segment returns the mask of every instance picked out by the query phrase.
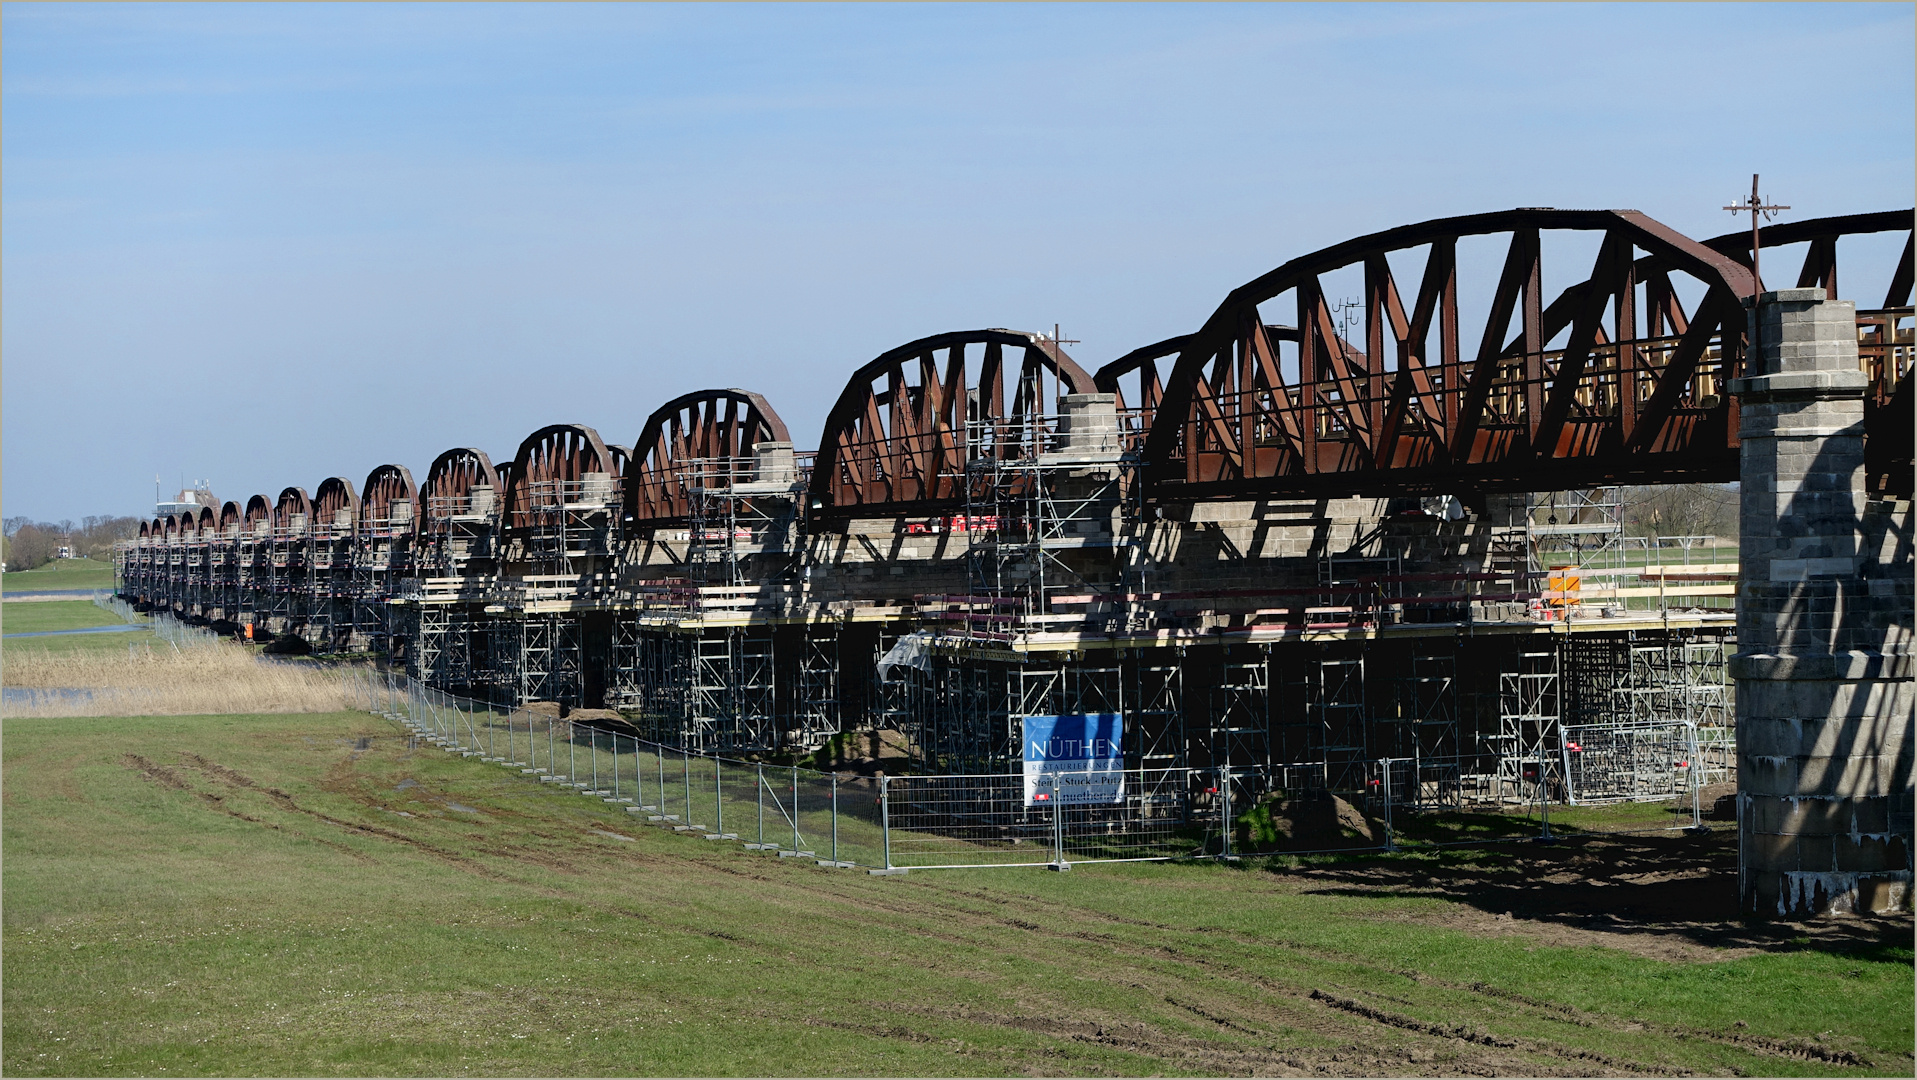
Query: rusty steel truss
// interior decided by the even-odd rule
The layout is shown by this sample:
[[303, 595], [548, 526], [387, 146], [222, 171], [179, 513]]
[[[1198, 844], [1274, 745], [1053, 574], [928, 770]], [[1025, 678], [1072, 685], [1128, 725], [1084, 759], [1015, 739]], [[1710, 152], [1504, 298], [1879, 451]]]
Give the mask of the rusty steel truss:
[[[706, 389], [672, 399], [648, 414], [629, 450], [576, 423], [539, 428], [503, 463], [472, 447], [440, 453], [418, 483], [404, 465], [380, 465], [358, 489], [347, 477], [153, 519], [120, 555], [121, 592], [157, 608], [329, 653], [379, 653], [434, 686], [496, 703], [608, 708], [653, 738], [731, 752], [812, 751], [837, 731], [880, 726], [911, 742], [925, 762], [987, 768], [1012, 744], [1011, 719], [1034, 711], [1121, 710], [1135, 717], [1140, 761], [1243, 766], [1326, 786], [1388, 758], [1409, 760], [1420, 801], [1509, 786], [1546, 723], [1501, 700], [1501, 678], [1561, 677], [1535, 645], [1469, 644], [1462, 629], [1497, 626], [1523, 640], [1576, 610], [1576, 575], [1541, 565], [1535, 536], [1592, 529], [1561, 505], [1608, 505], [1611, 485], [1736, 480], [1739, 376], [1754, 281], [1748, 232], [1696, 242], [1635, 211], [1515, 210], [1407, 225], [1302, 255], [1233, 291], [1197, 330], [1139, 348], [1089, 374], [1048, 335], [996, 328], [938, 334], [892, 348], [853, 371], [808, 454], [765, 398], [741, 388]], [[1877, 270], [1848, 252], [1904, 236], [1882, 304], [1857, 311], [1871, 492], [1908, 500], [1911, 474], [1911, 211], [1770, 225], [1763, 246], [1807, 245], [1798, 287], [1852, 288]], [[1589, 568], [1582, 589], [1623, 607], [1647, 594], [1689, 596], [1690, 648], [1722, 650], [1737, 567], [1687, 562], [1621, 586], [1618, 569]], [[1641, 628], [1644, 649], [1672, 648], [1669, 621]], [[1537, 511], [1527, 492], [1570, 493]]]
[[[1035, 333], [992, 329], [935, 335], [889, 350], [857, 370], [828, 414], [810, 487], [810, 509], [815, 517], [882, 515], [896, 511], [927, 512], [964, 506], [967, 469], [975, 444], [989, 454], [1016, 455], [1021, 444], [1036, 438], [1052, 397], [1093, 391], [1094, 379], [1051, 340]], [[980, 348], [974, 368], [967, 356], [972, 347]], [[1017, 350], [1017, 360], [1008, 361], [1007, 350]]]

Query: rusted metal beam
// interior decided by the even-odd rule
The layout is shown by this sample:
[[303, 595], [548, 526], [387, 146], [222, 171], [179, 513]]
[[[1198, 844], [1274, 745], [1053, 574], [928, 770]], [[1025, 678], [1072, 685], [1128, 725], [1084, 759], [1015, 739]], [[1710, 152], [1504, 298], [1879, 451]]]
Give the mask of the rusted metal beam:
[[[983, 454], [1009, 455], [1037, 436], [1049, 393], [1093, 392], [1096, 381], [1048, 338], [1032, 333], [996, 329], [949, 333], [921, 339], [888, 351], [856, 370], [827, 417], [807, 498], [814, 517], [927, 512], [964, 502], [965, 461]], [[1008, 408], [1005, 391], [1007, 348], [1020, 350]], [[975, 381], [971, 376], [966, 349], [982, 344], [984, 356]]]
[[785, 423], [761, 395], [736, 388], [702, 390], [680, 396], [659, 407], [646, 420], [624, 472], [623, 511], [626, 521], [639, 529], [682, 524], [690, 512], [689, 478], [696, 472], [719, 486], [727, 486], [754, 463], [754, 446], [763, 442], [792, 442]]

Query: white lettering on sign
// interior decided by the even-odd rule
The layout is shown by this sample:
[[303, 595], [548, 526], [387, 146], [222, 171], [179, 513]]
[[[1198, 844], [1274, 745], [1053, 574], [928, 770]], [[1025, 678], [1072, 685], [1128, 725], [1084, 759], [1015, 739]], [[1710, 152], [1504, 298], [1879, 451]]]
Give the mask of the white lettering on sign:
[[1025, 803], [1029, 806], [1044, 804], [1073, 805], [1112, 804], [1123, 800], [1124, 788], [1122, 714], [1110, 713], [1030, 716], [1022, 719]]

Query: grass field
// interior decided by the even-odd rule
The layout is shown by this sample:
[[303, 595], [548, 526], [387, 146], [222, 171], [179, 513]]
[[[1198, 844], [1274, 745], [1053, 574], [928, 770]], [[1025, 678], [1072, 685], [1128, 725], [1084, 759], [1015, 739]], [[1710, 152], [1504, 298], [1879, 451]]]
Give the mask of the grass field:
[[8, 572], [0, 576], [0, 589], [6, 592], [89, 588], [96, 589], [111, 588], [114, 584], [114, 571], [111, 563], [85, 559], [57, 560], [42, 567], [29, 571]]
[[343, 714], [8, 720], [4, 732], [4, 1071], [8, 1074], [1046, 1074], [1245, 1073], [1593, 1075], [1597, 1073], [1912, 1074], [1912, 962], [1909, 918], [1747, 926], [1729, 917], [1728, 840], [1614, 838], [1392, 857], [950, 872], [877, 879], [650, 829], [613, 807], [413, 743], [384, 719]]
[[[113, 625], [123, 621], [112, 613], [87, 600], [67, 601], [11, 602], [0, 606], [0, 629], [9, 634]], [[45, 655], [126, 654], [129, 647], [142, 648], [158, 639], [150, 629], [117, 633], [81, 634], [15, 640], [4, 645], [6, 655], [11, 658]], [[18, 685], [9, 679], [8, 685]]]
[[46, 632], [123, 624], [126, 620], [89, 600], [56, 600], [43, 602], [17, 602], [0, 605], [0, 626], [6, 634]]

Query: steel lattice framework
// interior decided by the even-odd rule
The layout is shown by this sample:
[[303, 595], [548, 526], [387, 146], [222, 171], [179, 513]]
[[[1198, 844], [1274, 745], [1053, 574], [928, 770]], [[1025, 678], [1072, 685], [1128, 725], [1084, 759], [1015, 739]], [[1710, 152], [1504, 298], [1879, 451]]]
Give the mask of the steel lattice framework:
[[[387, 464], [376, 467], [368, 476], [361, 495], [361, 517], [362, 531], [367, 530], [372, 522], [387, 523], [395, 521], [393, 509], [395, 503], [417, 503], [418, 492], [411, 471], [405, 465]], [[409, 533], [415, 528], [418, 518], [416, 514], [407, 520], [416, 523], [405, 527]]]
[[685, 523], [692, 506], [688, 470], [699, 473], [706, 483], [726, 486], [754, 463], [754, 445], [764, 442], [792, 442], [784, 422], [761, 395], [736, 388], [702, 390], [673, 399], [651, 413], [634, 445], [636, 456], [624, 483], [624, 518], [642, 528]]
[[1179, 335], [1135, 350], [1102, 367], [1095, 373], [1094, 380], [1098, 392], [1114, 394], [1124, 440], [1128, 449], [1135, 449], [1143, 445], [1164, 394], [1165, 382], [1178, 358], [1192, 340], [1192, 335]]
[[[1821, 287], [1829, 299], [1840, 299], [1838, 270], [1841, 241], [1865, 235], [1904, 232], [1905, 241], [1880, 307], [1869, 308], [1859, 301], [1858, 313], [1860, 358], [1871, 380], [1865, 406], [1867, 488], [1875, 494], [1910, 497], [1913, 487], [1913, 399], [1907, 373], [1911, 344], [1896, 342], [1897, 323], [1912, 314], [1913, 268], [1917, 266], [1917, 231], [1912, 230], [1917, 209], [1820, 218], [1772, 225], [1762, 230], [1761, 243], [1766, 249], [1804, 243], [1809, 245], [1796, 280], [1796, 288]], [[1705, 241], [1705, 246], [1747, 263], [1750, 257], [1750, 235], [1740, 230]]]
[[537, 525], [543, 506], [558, 505], [549, 501], [561, 498], [567, 485], [581, 484], [594, 475], [615, 479], [620, 475], [613, 454], [594, 429], [585, 425], [559, 424], [539, 429], [521, 443], [506, 480], [507, 528], [527, 529]]
[[[1742, 346], [1742, 300], [1753, 290], [1748, 270], [1734, 260], [1633, 211], [1518, 210], [1425, 222], [1353, 240], [1294, 260], [1234, 291], [1180, 350], [1143, 449], [1154, 498], [1429, 493], [1585, 486], [1631, 480], [1722, 481], [1736, 476], [1734, 408], [1722, 382], [1736, 373]], [[1467, 357], [1460, 341], [1457, 247], [1463, 237], [1505, 236], [1506, 254], [1477, 348]], [[1541, 234], [1558, 229], [1601, 236], [1596, 262], [1582, 279], [1548, 300], [1544, 294]], [[1363, 268], [1363, 348], [1339, 336], [1319, 279], [1345, 267]], [[1388, 255], [1424, 248], [1423, 276], [1408, 306], [1393, 275]], [[1295, 301], [1296, 326], [1267, 326], [1258, 306], [1290, 293]], [[1673, 275], [1702, 286], [1702, 296], [1686, 311]], [[1561, 349], [1546, 344], [1568, 330]]]
[[[966, 465], [975, 453], [968, 444], [983, 440], [992, 454], [1008, 454], [1040, 424], [1050, 394], [1092, 393], [1095, 380], [1052, 341], [1031, 332], [991, 329], [934, 335], [889, 350], [856, 370], [827, 417], [809, 492], [814, 516], [917, 511], [964, 504]], [[976, 368], [968, 362], [968, 349], [982, 346]], [[1008, 362], [1007, 349], [1020, 352], [1015, 364]]]

